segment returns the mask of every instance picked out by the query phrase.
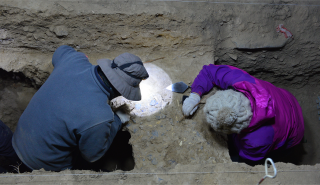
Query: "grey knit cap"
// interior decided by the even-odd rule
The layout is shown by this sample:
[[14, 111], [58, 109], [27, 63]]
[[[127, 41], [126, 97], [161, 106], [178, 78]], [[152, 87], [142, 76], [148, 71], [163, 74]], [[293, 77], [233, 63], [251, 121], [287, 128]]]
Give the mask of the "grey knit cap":
[[123, 53], [115, 58], [113, 61], [108, 59], [101, 59], [97, 60], [97, 62], [103, 72], [110, 82], [122, 96], [129, 100], [137, 101], [141, 100], [141, 94], [139, 86], [140, 82], [144, 79], [147, 79], [149, 76], [141, 60], [138, 56], [128, 53]]
[[243, 129], [248, 127], [250, 123], [252, 116], [252, 111], [250, 101], [246, 96], [240, 92], [230, 89], [228, 90], [218, 91], [213, 95], [207, 99], [204, 109], [204, 114], [205, 112], [207, 122], [211, 125], [212, 128], [218, 132], [229, 134], [234, 133], [240, 133]]

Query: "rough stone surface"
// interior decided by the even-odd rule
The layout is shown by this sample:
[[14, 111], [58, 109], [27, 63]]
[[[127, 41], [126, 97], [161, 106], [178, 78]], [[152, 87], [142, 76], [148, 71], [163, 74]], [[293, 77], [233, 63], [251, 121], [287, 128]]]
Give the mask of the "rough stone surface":
[[8, 34], [6, 30], [2, 29], [0, 29], [0, 39], [7, 39], [8, 38]]
[[[233, 65], [247, 71], [253, 75], [287, 89], [295, 95], [302, 107], [305, 119], [307, 143], [304, 143], [302, 149], [305, 153], [296, 158], [296, 164], [308, 164], [313, 165], [320, 162], [319, 122], [315, 103], [316, 97], [320, 95], [319, 81], [320, 77], [319, 48], [320, 37], [319, 33], [320, 25], [318, 6], [289, 5], [292, 1], [270, 1], [271, 4], [226, 3], [194, 2], [184, 1], [178, 2], [145, 0], [141, 1], [90, 1], [84, 0], [76, 1], [50, 1], [32, 0], [28, 1], [13, 0], [0, 2], [0, 24], [2, 40], [0, 44], [0, 68], [8, 72], [21, 73], [31, 80], [27, 82], [3, 78], [0, 90], [0, 118], [14, 130], [20, 115], [36, 90], [45, 82], [52, 70], [51, 57], [56, 48], [64, 44], [70, 45], [88, 56], [91, 63], [96, 64], [96, 60], [102, 58], [113, 58], [124, 52], [134, 53], [144, 61], [165, 57], [151, 63], [163, 70], [169, 76], [172, 83], [182, 81], [191, 84], [203, 66], [211, 63]], [[134, 172], [173, 172], [181, 170], [200, 171], [212, 170], [218, 172], [222, 171], [253, 170], [260, 167], [253, 168], [239, 164], [232, 163], [228, 153], [226, 136], [215, 133], [204, 123], [202, 113], [203, 103], [193, 118], [182, 119], [181, 104], [182, 94], [171, 94], [170, 101], [161, 93], [147, 103], [149, 108], [158, 107], [151, 115], [143, 115], [138, 110], [137, 104], [132, 104], [136, 114], [129, 126], [123, 128], [130, 132], [135, 162]], [[257, 183], [264, 174], [244, 173], [235, 174], [227, 173], [218, 173], [205, 175], [151, 175], [145, 174], [134, 177], [123, 174], [112, 176], [95, 174], [91, 176], [72, 175], [63, 177], [62, 183], [99, 184], [107, 180], [112, 183], [157, 184], [194, 184], [235, 183], [250, 184]], [[273, 184], [306, 184], [319, 182], [319, 173], [286, 172], [274, 179], [266, 182]], [[39, 184], [47, 181], [55, 183], [58, 177], [31, 176], [27, 177], [4, 177], [2, 183], [22, 183]], [[319, 166], [300, 166], [276, 163], [287, 170], [318, 170]], [[282, 24], [294, 34], [294, 39], [285, 40], [283, 34], [275, 32], [278, 24]], [[65, 171], [60, 174], [76, 173], [87, 174], [94, 173], [87, 171]], [[57, 174], [37, 171], [32, 174]], [[315, 1], [298, 3], [317, 5]], [[183, 94], [189, 95], [190, 89]]]
[[67, 36], [68, 35], [68, 31], [66, 26], [56, 26], [53, 30], [53, 31], [58, 37]]

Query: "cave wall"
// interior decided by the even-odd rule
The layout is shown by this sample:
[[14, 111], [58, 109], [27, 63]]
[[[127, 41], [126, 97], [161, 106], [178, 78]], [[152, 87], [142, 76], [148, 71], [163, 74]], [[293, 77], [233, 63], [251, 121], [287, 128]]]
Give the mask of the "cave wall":
[[[15, 86], [16, 82], [6, 82], [6, 86], [1, 88], [0, 115], [13, 131], [19, 116], [24, 109], [26, 103], [18, 103], [19, 92], [30, 93], [22, 100], [28, 102], [37, 88], [45, 82], [53, 68], [51, 64], [51, 57], [56, 48], [64, 44], [72, 46], [78, 51], [83, 52], [88, 56], [91, 63], [95, 65], [98, 58], [113, 58], [124, 52], [130, 52], [140, 56], [142, 60], [146, 61], [161, 57], [166, 57], [153, 63], [164, 70], [170, 77], [172, 82], [183, 81], [190, 84], [204, 65], [215, 63], [233, 65], [247, 71], [257, 77], [277, 84], [300, 88], [308, 84], [318, 84], [320, 67], [319, 58], [319, 14], [316, 6], [293, 6], [288, 2], [279, 0], [278, 5], [256, 4], [199, 3], [195, 2], [186, 3], [172, 2], [142, 1], [138, 3], [124, 1], [120, 7], [116, 1], [105, 2], [101, 1], [88, 2], [84, 0], [77, 3], [69, 1], [62, 2], [58, 1], [44, 2], [35, 0], [30, 4], [16, 1], [0, 3], [0, 68], [8, 72], [22, 73], [27, 78], [31, 78], [33, 90], [10, 90], [11, 86]], [[171, 167], [177, 164], [203, 164], [226, 163], [231, 162], [228, 153], [226, 137], [215, 133], [204, 123], [202, 114], [199, 110], [194, 118], [181, 121], [181, 94], [173, 94], [173, 100], [171, 104], [156, 114], [146, 117], [137, 118], [125, 128], [130, 132], [136, 166], [138, 169], [162, 167]], [[282, 33], [276, 33], [276, 27], [281, 24], [291, 31], [294, 37], [286, 39]], [[14, 102], [7, 101], [12, 98]], [[191, 91], [187, 90], [186, 95]], [[23, 86], [22, 82], [19, 87]]]

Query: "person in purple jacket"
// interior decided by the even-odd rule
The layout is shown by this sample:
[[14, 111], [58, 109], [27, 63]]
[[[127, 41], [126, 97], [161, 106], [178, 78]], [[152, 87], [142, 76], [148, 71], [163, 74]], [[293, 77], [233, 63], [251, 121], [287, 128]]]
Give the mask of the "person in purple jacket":
[[239, 156], [244, 160], [257, 161], [264, 159], [272, 153], [276, 151], [284, 151], [300, 143], [304, 135], [304, 122], [301, 108], [298, 102], [294, 96], [286, 90], [277, 87], [268, 82], [255, 78], [244, 71], [235, 67], [226, 65], [215, 65], [211, 64], [203, 67], [191, 86], [192, 91], [189, 97], [184, 101], [182, 109], [185, 116], [192, 115], [197, 109], [202, 95], [210, 91], [215, 85], [223, 89], [212, 96], [208, 98], [204, 107], [204, 112], [206, 116], [206, 120], [215, 131], [230, 134]]

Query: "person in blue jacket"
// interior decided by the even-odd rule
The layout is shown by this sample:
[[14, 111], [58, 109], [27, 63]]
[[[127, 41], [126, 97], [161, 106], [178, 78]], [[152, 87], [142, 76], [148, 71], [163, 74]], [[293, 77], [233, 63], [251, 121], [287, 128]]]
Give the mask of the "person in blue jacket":
[[130, 120], [130, 116], [122, 111], [118, 111], [114, 113], [108, 103], [112, 99], [121, 95], [129, 100], [137, 101], [141, 100], [141, 95], [139, 85], [142, 80], [148, 78], [149, 76], [140, 58], [130, 53], [124, 53], [120, 55], [113, 60], [105, 59], [101, 59], [97, 61], [98, 65], [92, 65], [85, 54], [79, 52], [68, 46], [61, 46], [53, 54], [52, 62], [54, 69], [50, 76], [33, 97], [20, 118], [15, 132], [13, 136], [12, 143], [14, 149], [21, 161], [32, 170], [37, 170], [43, 168], [46, 170], [57, 171], [68, 169], [72, 169], [74, 166], [75, 156], [80, 154], [82, 158], [91, 163], [100, 159], [106, 152], [109, 148], [116, 134], [120, 129], [122, 124]]

